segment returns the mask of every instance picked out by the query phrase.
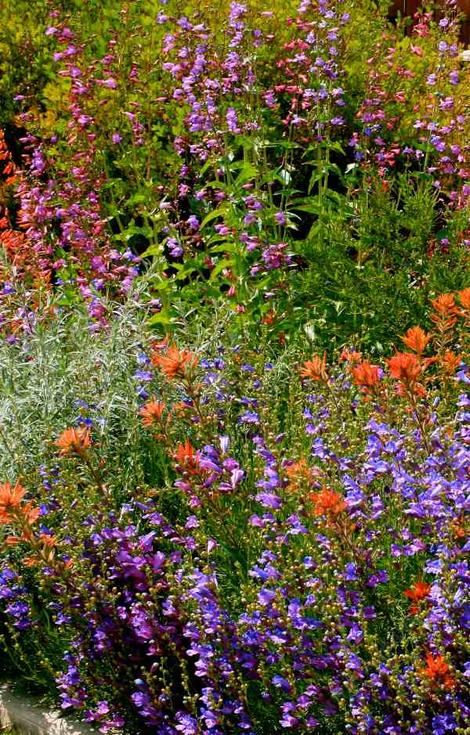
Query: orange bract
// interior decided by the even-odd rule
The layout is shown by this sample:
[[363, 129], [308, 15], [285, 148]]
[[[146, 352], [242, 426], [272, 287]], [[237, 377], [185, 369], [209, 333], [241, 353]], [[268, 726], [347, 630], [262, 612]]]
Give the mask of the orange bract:
[[53, 536], [43, 533], [39, 535], [39, 537], [41, 541], [44, 545], [46, 547], [52, 548], [57, 545], [56, 544], [56, 538]]
[[315, 470], [309, 466], [305, 458], [301, 458], [300, 460], [286, 466], [285, 471], [289, 481], [287, 486], [287, 490], [296, 492], [299, 491], [303, 483], [311, 484], [315, 475]]
[[456, 308], [454, 295], [451, 293], [445, 293], [430, 301], [432, 305], [434, 310], [441, 314], [455, 313]]
[[459, 299], [460, 303], [465, 310], [470, 310], [470, 287], [468, 287], [458, 292]]
[[355, 351], [351, 351], [344, 349], [340, 356], [340, 361], [344, 361], [355, 364], [360, 362], [362, 358], [362, 353]]
[[172, 407], [172, 410], [175, 415], [180, 416], [184, 415], [187, 410], [189, 409], [189, 405], [183, 401], [179, 401], [179, 402], [174, 403]]
[[378, 366], [374, 365], [367, 361], [363, 361], [352, 369], [353, 381], [355, 385], [370, 388], [376, 385], [380, 382], [380, 375]]
[[197, 472], [199, 467], [198, 454], [187, 438], [184, 444], [178, 444], [174, 456], [176, 462], [180, 469], [189, 472], [193, 474]]
[[[41, 255], [32, 251], [31, 244], [26, 234], [18, 230], [10, 229], [9, 219], [6, 215], [0, 218], [0, 246], [5, 252], [7, 259], [15, 268], [18, 274], [30, 277], [33, 284], [45, 286], [50, 283], [50, 274]], [[2, 214], [8, 215], [8, 210], [5, 209]]]
[[303, 458], [286, 466], [286, 473], [289, 479], [293, 480], [306, 479], [310, 478], [310, 469], [307, 462], [305, 458]]
[[388, 360], [390, 375], [394, 378], [406, 383], [412, 383], [416, 381], [422, 372], [421, 366], [416, 355], [409, 353], [398, 353]]
[[437, 328], [442, 331], [443, 330], [450, 329], [456, 323], [459, 310], [455, 302], [454, 294], [449, 293], [439, 295], [440, 296], [430, 301], [434, 310], [434, 313], [430, 315], [430, 319], [435, 323]]
[[419, 608], [417, 604], [426, 598], [427, 598], [431, 589], [431, 585], [421, 581], [417, 581], [419, 582], [414, 583], [410, 588], [404, 591], [404, 595], [413, 603], [411, 606], [410, 611], [413, 615], [418, 612]]
[[32, 502], [28, 502], [22, 509], [22, 515], [27, 521], [31, 525], [37, 521], [40, 516], [40, 508], [34, 506]]
[[146, 403], [140, 410], [140, 414], [142, 417], [142, 424], [147, 427], [151, 427], [155, 423], [160, 422], [166, 407], [165, 403], [158, 401], [151, 400]]
[[185, 350], [180, 350], [175, 346], [170, 346], [164, 355], [154, 351], [151, 356], [152, 363], [163, 371], [167, 377], [171, 379], [175, 377], [186, 377], [189, 371], [195, 368], [198, 362], [197, 356], [192, 352]]
[[270, 310], [262, 317], [261, 322], [262, 324], [269, 325], [273, 324], [275, 321], [276, 315], [275, 311], [271, 310]]
[[301, 371], [301, 377], [309, 378], [309, 379], [317, 381], [328, 381], [328, 376], [326, 368], [326, 353], [324, 353], [323, 358], [317, 355], [313, 356], [311, 360], [304, 362]]
[[7, 546], [11, 546], [18, 545], [22, 541], [21, 537], [10, 535], [4, 539], [4, 541]]
[[6, 513], [10, 510], [19, 507], [23, 498], [27, 491], [22, 486], [17, 483], [13, 486], [7, 482], [0, 486], [0, 513]]
[[[25, 521], [31, 525], [39, 518], [40, 513], [40, 509], [34, 506], [32, 502], [22, 504], [26, 491], [22, 486], [17, 483], [13, 486], [8, 482], [0, 486], [0, 525], [12, 523], [20, 517]], [[26, 533], [25, 528], [22, 532]]]
[[90, 430], [84, 427], [66, 429], [58, 438], [54, 444], [60, 449], [60, 455], [66, 455], [74, 452], [80, 454], [91, 446], [91, 441]]
[[423, 329], [418, 326], [416, 326], [409, 329], [401, 338], [405, 345], [419, 355], [423, 353], [431, 338]]
[[431, 589], [431, 585], [421, 581], [414, 583], [410, 589], [405, 590], [404, 594], [413, 602], [417, 602], [427, 597]]
[[440, 360], [440, 364], [445, 372], [450, 374], [454, 373], [459, 366], [462, 360], [461, 356], [457, 355], [451, 350], [447, 350]]
[[429, 652], [426, 656], [426, 666], [422, 671], [423, 675], [430, 679], [433, 683], [438, 684], [447, 689], [453, 688], [455, 681], [450, 674], [450, 670], [442, 655], [434, 655]]
[[323, 488], [319, 493], [311, 493], [310, 497], [314, 505], [314, 512], [316, 516], [326, 515], [335, 516], [343, 512], [347, 507], [343, 496], [336, 492], [327, 488]]

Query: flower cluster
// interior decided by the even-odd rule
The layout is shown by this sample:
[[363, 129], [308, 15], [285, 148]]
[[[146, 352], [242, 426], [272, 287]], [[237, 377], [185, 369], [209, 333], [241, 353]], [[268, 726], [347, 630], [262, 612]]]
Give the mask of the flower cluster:
[[[465, 495], [468, 482], [468, 400], [459, 387], [467, 380], [463, 363], [458, 371], [442, 369], [440, 361], [451, 350], [450, 331], [412, 327], [400, 338], [410, 352], [398, 352], [380, 365], [371, 364], [356, 351], [345, 350], [337, 367], [317, 356], [285, 374], [251, 347], [219, 348], [215, 357], [155, 342], [146, 361], [146, 386], [159, 396], [141, 404], [138, 426], [159, 456], [158, 487], [151, 486], [155, 471], [149, 468], [148, 486], [134, 488], [128, 498], [108, 492], [121, 468], [107, 465], [105, 454], [86, 423], [66, 430], [51, 445], [56, 459], [51, 477], [65, 484], [62, 496], [38, 506], [20, 485], [3, 484], [0, 494], [0, 521], [7, 529], [1, 585], [2, 615], [12, 631], [41, 631], [40, 617], [47, 611], [62, 637], [62, 664], [56, 682], [63, 709], [73, 709], [102, 732], [141, 731], [145, 726], [162, 735], [245, 732], [301, 732], [404, 733], [459, 732], [469, 715], [464, 695], [467, 672], [464, 641], [468, 627]], [[431, 324], [451, 323], [455, 340], [468, 296], [466, 291], [432, 300]], [[66, 489], [72, 476], [86, 497], [69, 501]], [[55, 661], [57, 641], [53, 636], [43, 656]]]

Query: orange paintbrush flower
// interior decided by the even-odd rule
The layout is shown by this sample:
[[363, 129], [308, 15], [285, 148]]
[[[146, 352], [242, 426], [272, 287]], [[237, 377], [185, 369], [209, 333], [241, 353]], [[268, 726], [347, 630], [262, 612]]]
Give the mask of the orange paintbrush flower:
[[301, 459], [286, 466], [286, 474], [290, 480], [308, 479], [310, 475], [310, 469], [307, 462], [305, 458], [301, 458]]
[[434, 312], [430, 317], [432, 321], [436, 324], [436, 327], [440, 330], [450, 329], [457, 321], [458, 308], [455, 302], [454, 294], [450, 293], [445, 293], [430, 301], [431, 302]]
[[362, 354], [357, 351], [351, 351], [345, 348], [340, 355], [340, 361], [344, 361], [353, 364], [359, 363], [362, 359]]
[[427, 598], [431, 589], [431, 585], [422, 581], [418, 581], [413, 584], [410, 588], [405, 590], [404, 595], [413, 603], [410, 608], [410, 613], [415, 614], [418, 610], [418, 603]]
[[318, 468], [310, 468], [305, 458], [301, 458], [301, 459], [286, 466], [285, 470], [288, 480], [287, 490], [295, 492], [299, 492], [303, 484], [311, 484], [314, 479], [315, 475], [318, 471]]
[[21, 513], [23, 517], [28, 523], [29, 525], [33, 525], [40, 517], [40, 508], [36, 506], [35, 507], [31, 501], [22, 507]]
[[19, 522], [23, 530], [23, 536], [30, 532], [24, 523], [30, 526], [40, 517], [40, 509], [34, 505], [31, 501], [25, 504], [22, 502], [26, 493], [25, 489], [17, 483], [13, 486], [8, 482], [0, 486], [0, 525], [12, 524]]
[[327, 488], [323, 488], [319, 493], [310, 493], [310, 498], [314, 505], [314, 514], [318, 516], [326, 515], [329, 516], [335, 516], [346, 510], [346, 504], [343, 496], [336, 492]]
[[441, 314], [446, 314], [455, 313], [456, 309], [455, 299], [453, 293], [445, 293], [440, 295], [436, 298], [431, 300], [431, 303], [435, 311]]
[[421, 327], [416, 326], [409, 329], [401, 339], [407, 347], [415, 352], [419, 355], [423, 353], [431, 338]]
[[56, 546], [57, 542], [55, 536], [52, 536], [48, 534], [42, 533], [39, 537], [40, 541], [42, 542], [45, 547], [52, 548]]
[[363, 361], [352, 369], [353, 381], [355, 385], [367, 388], [371, 388], [377, 385], [380, 381], [380, 376], [379, 367], [367, 361]]
[[26, 493], [26, 491], [21, 485], [17, 483], [13, 486], [8, 482], [7, 482], [0, 486], [0, 514], [6, 514], [11, 510], [19, 507]]
[[21, 537], [15, 536], [13, 535], [9, 535], [4, 539], [4, 543], [8, 546], [13, 546], [18, 545], [22, 541]]
[[156, 423], [160, 422], [163, 416], [164, 412], [166, 408], [166, 404], [159, 401], [151, 400], [146, 403], [140, 410], [140, 414], [142, 417], [142, 424], [147, 427], [151, 427]]
[[411, 588], [407, 589], [404, 593], [411, 601], [416, 602], [420, 601], [428, 596], [431, 589], [431, 585], [422, 581], [417, 581], [419, 582], [414, 583]]
[[447, 350], [444, 355], [440, 358], [439, 362], [445, 373], [451, 375], [460, 365], [462, 360], [461, 356], [457, 355], [451, 350]]
[[470, 287], [468, 287], [458, 292], [458, 295], [460, 303], [464, 310], [469, 311], [470, 311]]
[[199, 469], [198, 453], [197, 452], [188, 439], [187, 438], [184, 444], [179, 443], [173, 456], [179, 469], [192, 474], [198, 473]]
[[190, 406], [191, 405], [189, 405], [183, 401], [179, 401], [179, 402], [174, 403], [172, 407], [172, 412], [177, 416], [182, 416], [189, 410]]
[[451, 676], [449, 667], [442, 655], [434, 655], [429, 652], [426, 656], [426, 667], [422, 670], [422, 674], [430, 680], [434, 685], [439, 685], [446, 689], [452, 689], [455, 684], [455, 679]]
[[392, 377], [406, 383], [413, 383], [417, 381], [422, 371], [421, 366], [416, 355], [412, 353], [396, 353], [393, 357], [388, 360], [389, 370]]
[[161, 369], [169, 379], [176, 377], [187, 377], [188, 373], [196, 367], [198, 362], [197, 356], [192, 352], [185, 350], [180, 350], [174, 345], [169, 347], [165, 354], [161, 354], [156, 351], [152, 352], [151, 359], [153, 364]]
[[87, 450], [91, 445], [90, 429], [86, 427], [80, 427], [78, 428], [70, 428], [61, 433], [54, 445], [60, 449], [60, 454], [63, 455], [74, 453], [80, 454]]
[[316, 381], [328, 381], [328, 374], [326, 368], [326, 353], [324, 353], [323, 358], [317, 355], [313, 356], [311, 360], [304, 362], [301, 369], [301, 377], [310, 379]]

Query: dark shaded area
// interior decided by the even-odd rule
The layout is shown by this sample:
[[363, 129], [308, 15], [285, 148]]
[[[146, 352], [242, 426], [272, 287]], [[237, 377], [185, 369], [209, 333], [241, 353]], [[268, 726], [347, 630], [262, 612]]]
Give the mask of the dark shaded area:
[[[400, 15], [403, 17], [413, 17], [424, 4], [422, 0], [395, 0], [389, 5], [388, 18], [393, 21]], [[470, 0], [457, 0], [457, 5], [463, 16], [461, 23], [460, 39], [467, 47], [470, 42]], [[446, 0], [437, 0], [435, 15], [439, 19], [439, 6], [444, 6]]]

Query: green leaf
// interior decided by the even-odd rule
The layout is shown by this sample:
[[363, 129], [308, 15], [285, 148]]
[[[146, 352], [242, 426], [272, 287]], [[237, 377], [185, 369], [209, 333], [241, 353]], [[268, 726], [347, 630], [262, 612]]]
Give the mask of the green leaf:
[[214, 280], [225, 268], [229, 268], [233, 266], [235, 262], [233, 259], [224, 259], [220, 261], [216, 265], [211, 272], [210, 280]]
[[141, 254], [141, 258], [146, 257], [157, 255], [161, 255], [163, 251], [163, 243], [154, 243]]
[[220, 217], [223, 217], [226, 213], [227, 209], [226, 205], [210, 212], [205, 216], [200, 225], [201, 230], [205, 228], [207, 224]]
[[153, 315], [147, 320], [147, 324], [151, 326], [161, 324], [170, 324], [175, 320], [163, 311]]

